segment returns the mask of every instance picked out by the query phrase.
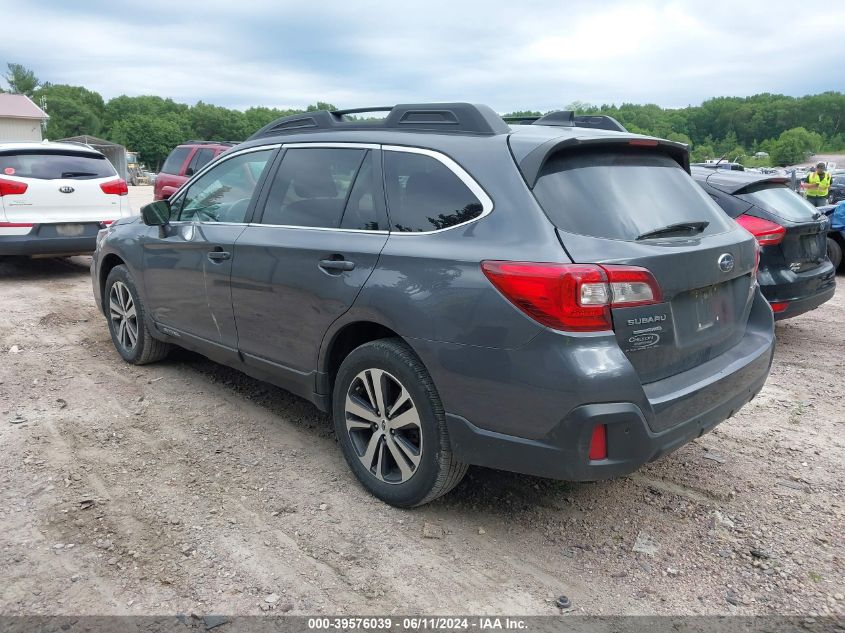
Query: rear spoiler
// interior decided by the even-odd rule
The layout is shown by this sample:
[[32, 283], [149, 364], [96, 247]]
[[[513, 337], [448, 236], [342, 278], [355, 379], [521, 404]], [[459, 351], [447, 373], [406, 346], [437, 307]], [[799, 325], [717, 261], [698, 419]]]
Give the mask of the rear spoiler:
[[540, 145], [519, 162], [518, 166], [528, 186], [533, 189], [543, 165], [555, 154], [569, 150], [599, 146], [636, 147], [650, 147], [667, 155], [677, 162], [685, 171], [690, 172], [690, 164], [688, 148], [686, 144], [668, 140], [634, 135], [627, 137], [620, 134], [611, 136], [579, 138], [555, 138]]

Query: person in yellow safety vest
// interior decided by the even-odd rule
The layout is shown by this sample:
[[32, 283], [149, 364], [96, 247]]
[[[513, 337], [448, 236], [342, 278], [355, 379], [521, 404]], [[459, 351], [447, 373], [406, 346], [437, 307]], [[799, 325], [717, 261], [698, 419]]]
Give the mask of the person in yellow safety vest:
[[832, 179], [830, 173], [826, 171], [826, 167], [825, 163], [819, 162], [814, 173], [810, 173], [807, 179], [806, 193], [808, 201], [815, 206], [819, 207], [827, 204], [827, 200]]

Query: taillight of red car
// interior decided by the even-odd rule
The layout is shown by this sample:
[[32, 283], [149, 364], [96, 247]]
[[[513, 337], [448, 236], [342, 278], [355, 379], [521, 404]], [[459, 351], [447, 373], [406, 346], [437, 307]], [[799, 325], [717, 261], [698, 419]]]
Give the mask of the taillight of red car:
[[615, 307], [630, 307], [661, 303], [662, 293], [653, 275], [646, 269], [634, 266], [493, 261], [485, 261], [480, 264], [484, 274], [503, 295], [517, 307], [533, 319], [551, 328], [564, 331], [582, 332], [611, 330], [613, 326], [610, 310]]
[[784, 227], [774, 222], [748, 215], [740, 215], [735, 220], [755, 237], [759, 245], [762, 247], [780, 244], [783, 241], [786, 231]]
[[126, 181], [122, 179], [117, 179], [100, 184], [101, 189], [105, 194], [122, 196], [128, 194], [128, 187]]

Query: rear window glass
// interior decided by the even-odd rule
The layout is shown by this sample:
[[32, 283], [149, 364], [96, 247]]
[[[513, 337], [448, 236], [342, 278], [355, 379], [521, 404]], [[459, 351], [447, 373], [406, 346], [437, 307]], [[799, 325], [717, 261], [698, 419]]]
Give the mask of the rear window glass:
[[534, 189], [534, 194], [551, 221], [563, 231], [596, 237], [630, 241], [650, 232], [675, 224], [707, 222], [707, 226], [696, 236], [730, 231], [731, 225], [723, 212], [711, 199], [673, 159], [662, 154], [632, 150], [571, 152], [554, 157], [544, 165]]
[[182, 166], [191, 150], [189, 147], [177, 147], [169, 155], [161, 169], [161, 172], [178, 175]]
[[817, 212], [815, 207], [786, 186], [776, 186], [766, 185], [736, 196], [741, 199], [754, 204], [786, 220], [799, 221], [811, 221]]
[[116, 171], [109, 161], [102, 155], [94, 155], [80, 152], [64, 151], [60, 152], [54, 151], [35, 150], [33, 151], [21, 151], [10, 154], [0, 154], [0, 176], [7, 175], [19, 177], [49, 180], [54, 179], [95, 179], [116, 176]]
[[390, 218], [393, 230], [404, 232], [426, 232], [449, 228], [476, 218], [483, 213], [483, 205], [458, 176], [439, 160], [426, 155], [394, 151], [387, 151], [384, 155], [384, 171]]

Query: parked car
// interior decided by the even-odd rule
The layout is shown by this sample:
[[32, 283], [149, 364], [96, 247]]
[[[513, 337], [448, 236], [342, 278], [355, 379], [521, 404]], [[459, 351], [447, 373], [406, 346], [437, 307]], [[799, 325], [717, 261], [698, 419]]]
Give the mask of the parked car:
[[827, 254], [833, 266], [839, 270], [845, 270], [845, 262], [843, 262], [843, 251], [845, 251], [845, 200], [836, 204], [819, 207], [818, 211], [826, 215], [830, 222], [830, 226], [827, 237]]
[[719, 205], [732, 218], [756, 237], [761, 249], [758, 278], [763, 294], [770, 303], [776, 320], [794, 317], [816, 308], [831, 298], [835, 291], [835, 268], [827, 256], [827, 233], [829, 222], [826, 216], [790, 188], [788, 178], [784, 177], [733, 171], [725, 172], [693, 167], [692, 174], [695, 180]]
[[187, 180], [215, 158], [232, 147], [236, 143], [225, 141], [189, 141], [174, 148], [166, 160], [160, 171], [153, 180], [154, 188], [154, 200], [166, 199], [184, 184]]
[[845, 201], [845, 171], [838, 171], [832, 174], [832, 181], [829, 192], [828, 202], [831, 204], [837, 204], [840, 202]]
[[93, 253], [98, 231], [115, 220], [130, 216], [130, 208], [126, 201], [127, 186], [103, 154], [86, 146], [68, 143], [0, 143], [0, 255], [51, 256]]
[[756, 283], [757, 247], [754, 238], [729, 218], [690, 178], [686, 145], [624, 132], [612, 119], [577, 120], [569, 113], [552, 113], [531, 124], [509, 126], [488, 107], [457, 103], [394, 106], [380, 123], [346, 118], [350, 112], [317, 111], [276, 120], [199, 172], [167, 200], [143, 207], [143, 220], [124, 221], [101, 232], [92, 268], [95, 301], [102, 307], [117, 351], [128, 363], [143, 364], [163, 358], [174, 343], [299, 394], [332, 415], [340, 447], [353, 472], [370, 492], [388, 503], [405, 507], [423, 504], [451, 490], [472, 464], [567, 480], [595, 480], [626, 474], [698, 437], [738, 411], [761, 389], [769, 372], [774, 346], [772, 313]]

